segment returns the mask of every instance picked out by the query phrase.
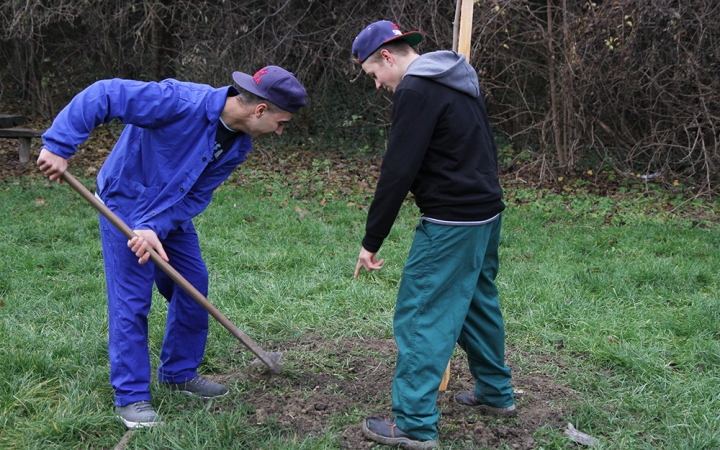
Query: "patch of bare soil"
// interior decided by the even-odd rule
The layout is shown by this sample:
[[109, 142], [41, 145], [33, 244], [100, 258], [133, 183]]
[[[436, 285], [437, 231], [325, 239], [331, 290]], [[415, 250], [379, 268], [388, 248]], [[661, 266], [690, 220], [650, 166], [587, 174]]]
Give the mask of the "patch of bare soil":
[[[301, 435], [322, 434], [327, 427], [337, 423], [340, 416], [350, 415], [391, 417], [391, 387], [397, 349], [393, 340], [375, 339], [346, 339], [339, 342], [324, 340], [315, 336], [307, 336], [265, 350], [282, 352], [283, 374], [271, 377], [263, 374], [260, 367], [251, 365], [235, 372], [207, 377], [226, 384], [242, 383], [244, 390], [242, 397], [237, 400], [247, 407], [248, 402], [256, 412], [250, 420], [260, 425], [270, 422]], [[565, 425], [561, 418], [571, 409], [576, 397], [573, 391], [542, 372], [542, 366], [547, 363], [563, 365], [561, 361], [530, 360], [515, 349], [507, 348], [507, 359], [513, 371], [513, 386], [516, 391], [523, 391], [516, 397], [517, 417], [499, 419], [479, 415], [469, 408], [455, 403], [454, 396], [459, 392], [473, 389], [473, 381], [463, 352], [451, 360], [451, 376], [447, 391], [440, 392], [437, 404], [441, 412], [439, 423], [439, 441], [463, 441], [471, 448], [495, 448], [505, 444], [514, 449], [534, 449], [537, 444], [533, 436], [540, 427], [559, 428]], [[342, 449], [367, 449], [376, 444], [363, 437], [359, 422], [342, 427]], [[512, 361], [521, 361], [526, 365], [513, 364]], [[232, 404], [226, 404], [223, 408], [232, 408]]]

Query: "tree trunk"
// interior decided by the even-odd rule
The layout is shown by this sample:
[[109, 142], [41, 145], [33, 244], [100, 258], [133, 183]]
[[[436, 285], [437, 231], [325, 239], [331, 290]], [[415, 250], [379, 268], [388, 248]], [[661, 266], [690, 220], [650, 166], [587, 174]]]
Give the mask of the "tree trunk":
[[154, 61], [153, 65], [155, 78], [159, 80], [167, 78], [173, 78], [176, 76], [175, 63], [178, 53], [177, 47], [173, 33], [175, 27], [172, 7], [174, 0], [161, 0], [154, 5], [156, 18], [153, 22], [153, 32], [152, 41], [154, 52]]
[[558, 156], [559, 167], [566, 167], [568, 163], [562, 141], [560, 126], [558, 119], [558, 105], [556, 91], [555, 66], [554, 64], [555, 58], [553, 43], [553, 29], [552, 6], [552, 0], [547, 0], [547, 30], [548, 36], [547, 40], [548, 50], [548, 66], [550, 86], [551, 108], [551, 119], [554, 136], [554, 141]]

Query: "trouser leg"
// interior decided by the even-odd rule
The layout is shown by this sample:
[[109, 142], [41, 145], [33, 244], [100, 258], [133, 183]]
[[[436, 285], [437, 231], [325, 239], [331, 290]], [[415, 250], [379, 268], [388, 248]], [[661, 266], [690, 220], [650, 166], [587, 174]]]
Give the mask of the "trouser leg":
[[483, 260], [493, 231], [492, 224], [467, 227], [444, 226], [421, 221], [417, 227], [413, 243], [404, 270], [395, 310], [394, 325], [395, 338], [398, 346], [398, 357], [393, 385], [393, 408], [398, 426], [403, 430], [421, 439], [435, 439], [437, 435], [437, 422], [439, 415], [436, 405], [439, 383], [463, 327], [483, 265]]
[[148, 329], [147, 316], [151, 307], [153, 279], [153, 264], [139, 265], [137, 258], [127, 246], [127, 238], [101, 215], [100, 222], [101, 239], [107, 286], [108, 303], [110, 379], [113, 388], [116, 406], [124, 406], [130, 403], [150, 399], [150, 362], [148, 346]]
[[509, 407], [515, 402], [511, 385], [511, 370], [505, 363], [505, 342], [504, 325], [499, 303], [498, 291], [494, 281], [497, 275], [499, 265], [498, 252], [501, 224], [501, 218], [491, 223], [490, 233], [486, 251], [482, 259], [482, 269], [479, 274], [468, 312], [458, 343], [467, 352], [470, 371], [476, 382], [474, 393], [477, 401], [496, 407]]
[[[203, 358], [208, 332], [208, 313], [183, 288], [178, 285], [157, 266], [155, 272], [155, 282], [159, 291], [169, 302], [165, 334], [160, 357], [161, 363], [158, 369], [158, 381], [168, 383], [181, 383], [197, 376], [197, 370]], [[201, 293], [206, 297], [208, 293], [208, 273], [201, 254], [197, 235], [193, 227], [188, 232], [177, 229], [170, 233], [163, 241], [163, 245], [173, 268]]]

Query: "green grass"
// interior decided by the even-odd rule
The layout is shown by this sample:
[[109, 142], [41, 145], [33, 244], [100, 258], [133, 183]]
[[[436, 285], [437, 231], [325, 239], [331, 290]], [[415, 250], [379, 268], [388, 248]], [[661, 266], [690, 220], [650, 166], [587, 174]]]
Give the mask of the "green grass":
[[[584, 401], [569, 420], [588, 434], [605, 436], [607, 448], [720, 448], [720, 329], [720, 303], [717, 272], [720, 237], [711, 224], [658, 212], [648, 215], [642, 197], [616, 201], [606, 198], [555, 196], [510, 209], [505, 221], [500, 285], [504, 300], [506, 325], [510, 341], [518, 347], [548, 354], [561, 354], [572, 366], [561, 374], [581, 395]], [[619, 209], [611, 223], [605, 224], [606, 212], [612, 207]]]
[[[628, 194], [622, 199], [555, 195], [533, 190], [509, 190], [501, 247], [500, 289], [508, 342], [525, 354], [561, 357], [567, 364], [543, 368], [578, 393], [580, 401], [566, 419], [584, 432], [601, 438], [600, 448], [641, 448], [693, 449], [720, 448], [720, 301], [717, 295], [720, 239], [717, 229], [718, 205], [704, 201], [685, 202], [673, 213], [666, 212], [683, 201], [672, 196]], [[0, 448], [113, 448], [126, 430], [113, 418], [106, 345], [107, 319], [104, 280], [96, 212], [68, 187], [21, 179], [17, 184], [0, 184]], [[387, 260], [384, 270], [352, 279], [366, 214], [362, 198], [335, 198], [328, 201], [294, 199], [292, 187], [253, 185], [220, 188], [210, 208], [195, 221], [211, 279], [209, 299], [249, 336], [263, 344], [279, 343], [311, 332], [332, 339], [347, 337], [391, 338], [393, 302], [417, 217], [414, 206], [405, 207], [380, 255]], [[134, 434], [130, 448], [336, 448], [339, 428], [349, 419], [340, 418], [319, 437], [279, 435], [270, 424], [250, 427], [243, 407], [221, 414], [206, 415], [202, 408], [177, 410], [164, 402], [159, 409], [171, 419], [165, 427]], [[202, 371], [223, 372], [254, 359], [248, 352], [227, 353], [239, 343], [213, 321]], [[158, 298], [150, 313], [150, 343], [154, 366], [164, 331], [164, 302]], [[568, 444], [559, 431], [544, 429], [535, 436], [541, 448], [565, 448]], [[703, 220], [687, 217], [690, 210]]]

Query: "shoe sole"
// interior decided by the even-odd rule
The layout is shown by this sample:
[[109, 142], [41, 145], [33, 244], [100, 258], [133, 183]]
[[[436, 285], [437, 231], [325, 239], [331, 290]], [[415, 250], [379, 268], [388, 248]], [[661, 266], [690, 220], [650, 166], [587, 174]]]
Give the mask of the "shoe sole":
[[197, 397], [205, 399], [212, 399], [216, 398], [223, 397], [229, 394], [229, 391], [226, 391], [225, 393], [217, 395], [211, 396], [207, 396], [197, 393], [191, 391], [183, 390], [181, 390], [177, 391], [188, 396], [195, 397]]
[[476, 411], [478, 413], [484, 415], [488, 415], [498, 417], [512, 417], [517, 415], [517, 408], [513, 407], [510, 411], [506, 408], [500, 408], [489, 406], [490, 405], [478, 404], [476, 405], [463, 402], [460, 402], [456, 396], [455, 400], [458, 404], [469, 407]]
[[362, 429], [363, 433], [367, 438], [386, 445], [395, 446], [399, 445], [406, 449], [416, 449], [425, 450], [434, 449], [436, 446], [436, 440], [422, 441], [418, 441], [405, 438], [395, 438], [383, 436], [373, 432], [368, 428], [365, 420], [362, 421]]
[[513, 417], [517, 415], [517, 409], [507, 410], [503, 408], [499, 408], [493, 407], [486, 405], [467, 405], [461, 403], [462, 405], [471, 407], [480, 414], [498, 417]]
[[120, 416], [115, 416], [118, 418], [124, 423], [127, 428], [131, 429], [142, 428], [146, 428], [153, 427], [157, 425], [162, 425], [162, 421], [150, 422], [133, 422], [126, 419]]

